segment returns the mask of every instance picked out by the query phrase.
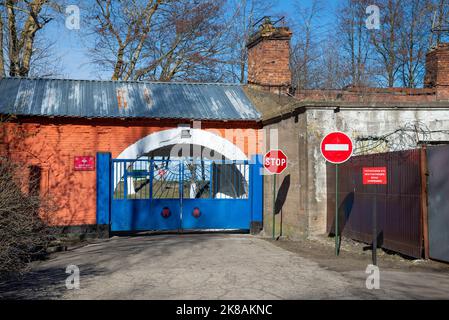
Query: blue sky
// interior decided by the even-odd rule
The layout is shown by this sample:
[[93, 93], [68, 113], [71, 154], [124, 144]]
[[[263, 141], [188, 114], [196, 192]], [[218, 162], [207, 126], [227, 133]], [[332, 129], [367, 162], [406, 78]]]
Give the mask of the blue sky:
[[[63, 19], [50, 23], [46, 32], [47, 37], [55, 41], [55, 47], [56, 55], [60, 57], [60, 61], [62, 68], [62, 76], [74, 79], [97, 79], [98, 75], [93, 66], [89, 62], [87, 44], [89, 40], [80, 30], [70, 30], [65, 28]], [[276, 12], [268, 13], [272, 15], [286, 15], [290, 21], [294, 23], [295, 17], [295, 13], [298, 9], [298, 3], [302, 6], [309, 6], [312, 0], [279, 0], [278, 5], [273, 9]], [[325, 8], [322, 19], [324, 24], [328, 22], [332, 19], [332, 13], [336, 10], [338, 3], [342, 0], [324, 1], [323, 2]], [[80, 24], [81, 30], [86, 26], [82, 16]], [[83, 8], [81, 5], [81, 15], [83, 15]], [[106, 74], [102, 76], [107, 78]], [[77, 4], [77, 1], [72, 2]]]

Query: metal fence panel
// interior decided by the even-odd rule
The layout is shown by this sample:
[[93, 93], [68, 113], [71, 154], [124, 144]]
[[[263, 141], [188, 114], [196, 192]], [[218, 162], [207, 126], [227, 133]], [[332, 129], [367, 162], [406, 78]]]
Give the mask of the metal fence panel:
[[429, 241], [430, 257], [434, 259], [449, 262], [449, 203], [448, 199], [449, 191], [449, 168], [448, 164], [449, 156], [449, 146], [440, 146], [438, 147], [432, 147], [427, 150], [428, 158], [428, 208], [429, 230]]
[[[340, 231], [344, 236], [367, 243], [372, 243], [372, 211], [374, 196], [376, 196], [378, 241], [379, 247], [401, 253], [409, 256], [418, 258], [422, 256], [422, 241], [423, 237], [422, 230], [421, 203], [420, 150], [404, 151], [354, 157], [339, 167], [339, 205]], [[329, 163], [327, 168], [328, 184], [328, 214], [327, 225], [329, 234], [334, 232], [335, 200], [335, 166]], [[387, 167], [388, 173], [388, 185], [362, 185], [362, 167]]]

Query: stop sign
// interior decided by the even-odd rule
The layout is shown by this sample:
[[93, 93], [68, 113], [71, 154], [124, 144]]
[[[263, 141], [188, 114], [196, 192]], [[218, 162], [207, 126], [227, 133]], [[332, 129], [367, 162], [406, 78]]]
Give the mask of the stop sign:
[[324, 158], [328, 161], [334, 164], [340, 164], [346, 162], [352, 156], [353, 150], [353, 145], [352, 141], [349, 136], [344, 133], [340, 132], [333, 132], [324, 137], [321, 143], [321, 152]]
[[287, 167], [288, 158], [282, 150], [270, 150], [264, 157], [264, 166], [268, 172], [275, 174], [281, 174]]

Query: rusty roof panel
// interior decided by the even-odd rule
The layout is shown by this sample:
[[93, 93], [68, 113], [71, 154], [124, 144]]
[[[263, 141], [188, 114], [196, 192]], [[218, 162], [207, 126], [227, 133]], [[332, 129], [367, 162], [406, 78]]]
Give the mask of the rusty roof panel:
[[242, 86], [234, 84], [163, 83], [157, 82], [88, 81], [84, 80], [31, 79], [10, 78], [0, 79], [0, 114], [7, 114], [43, 116], [55, 116], [101, 118], [157, 118], [207, 120], [259, 120], [261, 116], [243, 91]]

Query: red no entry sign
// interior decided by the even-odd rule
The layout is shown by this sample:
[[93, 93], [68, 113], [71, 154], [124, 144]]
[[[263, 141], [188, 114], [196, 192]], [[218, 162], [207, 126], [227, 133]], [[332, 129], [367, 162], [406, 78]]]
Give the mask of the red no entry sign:
[[353, 150], [353, 144], [351, 139], [345, 134], [341, 132], [333, 132], [324, 137], [321, 143], [321, 152], [324, 158], [328, 161], [335, 164], [340, 164], [345, 162], [352, 156]]
[[366, 185], [386, 185], [387, 183], [387, 168], [385, 167], [367, 167], [363, 168], [363, 184]]
[[271, 150], [265, 155], [264, 160], [264, 166], [270, 173], [277, 174], [281, 174], [287, 167], [288, 158], [282, 150]]

